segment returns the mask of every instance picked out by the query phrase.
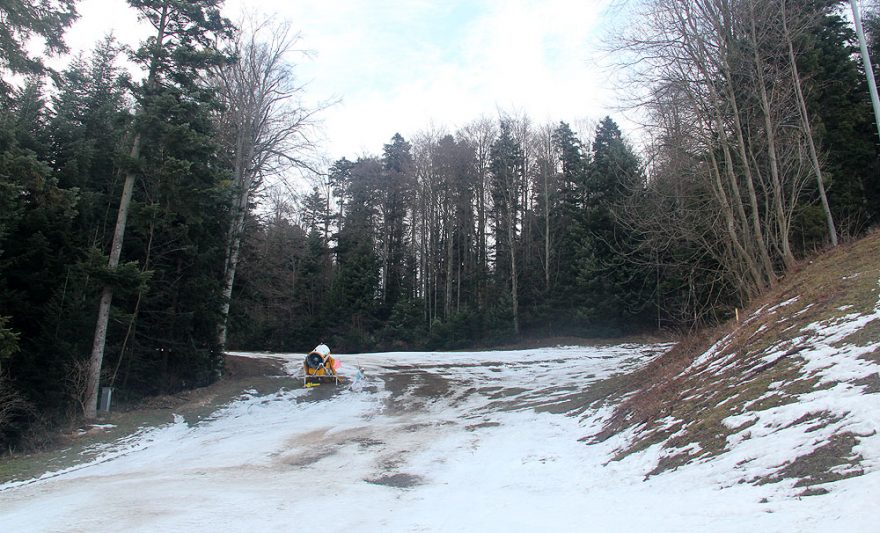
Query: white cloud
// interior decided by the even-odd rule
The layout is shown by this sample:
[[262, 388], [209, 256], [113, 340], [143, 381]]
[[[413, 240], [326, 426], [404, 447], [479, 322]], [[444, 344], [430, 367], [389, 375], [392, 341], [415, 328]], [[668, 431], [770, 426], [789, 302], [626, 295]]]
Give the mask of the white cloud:
[[[71, 55], [86, 54], [93, 48], [96, 43], [110, 33], [121, 43], [134, 47], [153, 32], [151, 28], [147, 23], [141, 23], [137, 18], [136, 12], [130, 8], [125, 0], [81, 0], [77, 5], [77, 10], [81, 17], [68, 29], [65, 35], [65, 40], [71, 51]], [[57, 67], [67, 62], [60, 58], [53, 63]]]
[[[408, 136], [433, 124], [450, 130], [484, 114], [493, 115], [498, 109], [524, 111], [537, 122], [599, 118], [608, 113], [613, 103], [606, 71], [598, 66], [600, 56], [596, 53], [609, 1], [603, 0], [589, 2], [565, 0], [533, 1], [528, 0], [471, 2], [321, 2], [311, 0], [277, 6], [303, 33], [305, 47], [316, 50], [316, 57], [299, 65], [301, 74], [312, 81], [309, 90], [313, 99], [341, 96], [344, 102], [324, 113], [329, 157], [354, 157], [365, 152], [377, 153], [396, 131]], [[265, 10], [266, 2], [251, 3]]]
[[[297, 67], [301, 80], [308, 83], [307, 98], [314, 103], [340, 97], [342, 102], [322, 113], [326, 152], [330, 159], [378, 152], [396, 131], [408, 136], [433, 124], [450, 130], [482, 115], [494, 115], [498, 109], [526, 112], [537, 123], [562, 120], [597, 119], [613, 111], [614, 98], [610, 88], [609, 75], [597, 50], [602, 35], [611, 18], [607, 12], [611, 0], [451, 0], [443, 2], [424, 0], [399, 1], [321, 0], [274, 1], [260, 0], [227, 0], [225, 13], [235, 20], [244, 8], [284, 18], [302, 33], [301, 46], [315, 53], [310, 57], [300, 57]], [[83, 18], [68, 31], [67, 39], [74, 52], [87, 50], [109, 31], [131, 46], [150, 34], [149, 25], [137, 21], [134, 11], [122, 0], [84, 0], [78, 5]]]

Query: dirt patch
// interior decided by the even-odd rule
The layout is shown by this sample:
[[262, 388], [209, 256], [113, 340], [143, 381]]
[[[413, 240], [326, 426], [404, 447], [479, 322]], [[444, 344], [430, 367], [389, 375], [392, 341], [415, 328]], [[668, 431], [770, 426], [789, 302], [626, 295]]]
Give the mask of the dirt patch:
[[681, 400], [686, 386], [682, 381], [681, 374], [694, 360], [701, 353], [727, 333], [727, 327], [719, 327], [684, 339], [665, 354], [656, 358], [645, 367], [633, 373], [613, 378], [607, 383], [599, 383], [593, 386], [613, 388], [616, 395], [623, 396], [630, 394], [629, 398], [620, 403], [603, 429], [595, 435], [584, 440], [588, 442], [604, 441], [619, 432], [629, 427], [643, 424], [647, 426], [669, 415]]
[[[321, 383], [316, 386], [309, 387], [307, 393], [297, 397], [295, 400], [296, 403], [314, 403], [326, 401], [338, 395], [345, 389], [344, 385], [331, 382]], [[302, 387], [301, 379], [298, 383], [297, 387]]]
[[373, 478], [363, 479], [368, 483], [402, 489], [412, 488], [416, 486], [424, 484], [424, 480], [421, 476], [404, 473], [399, 473], [395, 474], [385, 475]]
[[555, 414], [583, 415], [586, 411], [593, 407], [597, 407], [619, 399], [633, 388], [633, 374], [620, 374], [591, 383], [581, 390], [557, 398], [552, 402], [538, 402], [533, 406], [537, 412], [547, 412]]
[[880, 394], [880, 374], [877, 374], [860, 379], [853, 382], [854, 385], [858, 386], [863, 387], [863, 394]]
[[257, 358], [228, 355], [225, 358], [224, 370], [225, 378], [233, 380], [257, 376], [286, 376], [284, 369], [285, 361], [269, 357], [265, 358]]
[[280, 462], [288, 466], [299, 467], [306, 467], [310, 466], [324, 458], [332, 456], [336, 454], [337, 450], [333, 448], [323, 448], [316, 450], [311, 450], [305, 453], [298, 454], [284, 459]]
[[312, 446], [324, 443], [326, 441], [328, 432], [333, 428], [327, 427], [318, 429], [298, 435], [287, 442], [286, 446], [291, 448], [296, 447], [305, 447]]
[[385, 442], [379, 440], [366, 437], [361, 438], [356, 438], [351, 441], [355, 443], [362, 449], [367, 449], [371, 448], [385, 445]]
[[133, 434], [140, 429], [171, 423], [175, 414], [183, 417], [188, 424], [195, 424], [208, 417], [219, 408], [240, 397], [243, 391], [254, 391], [258, 395], [269, 395], [281, 390], [301, 387], [301, 381], [283, 374], [283, 360], [259, 359], [226, 355], [226, 375], [212, 385], [175, 394], [147, 398], [135, 404], [116, 404], [112, 411], [99, 415], [98, 426], [86, 425], [59, 430], [51, 440], [55, 444], [33, 453], [24, 453], [4, 456], [0, 462], [0, 483], [30, 479], [49, 471], [60, 470], [90, 461], [100, 453], [96, 447]]
[[410, 367], [389, 367], [384, 377], [386, 389], [390, 391], [393, 396], [399, 396], [405, 393], [409, 393], [418, 398], [436, 398], [449, 395], [452, 388], [452, 382], [440, 374]]
[[389, 411], [400, 414], [423, 410], [428, 401], [452, 395], [453, 391], [452, 381], [439, 374], [411, 367], [390, 367], [383, 377], [386, 391], [390, 392], [390, 396], [385, 401], [385, 406]]
[[844, 339], [837, 343], [835, 347], [839, 347], [851, 344], [858, 346], [868, 346], [875, 345], [880, 339], [880, 319], [874, 319], [855, 332]]
[[498, 427], [502, 424], [495, 422], [491, 421], [481, 422], [482, 423], [473, 424], [465, 426], [465, 429], [472, 432], [480, 429], [494, 427]]
[[497, 386], [495, 387], [484, 387], [477, 390], [477, 392], [485, 396], [491, 400], [502, 400], [507, 399], [521, 395], [530, 391], [531, 390], [519, 387], [503, 387]]
[[839, 480], [862, 475], [864, 471], [858, 466], [863, 457], [853, 451], [859, 443], [857, 436], [849, 432], [833, 435], [829, 441], [808, 454], [799, 457], [781, 469], [775, 475], [755, 480], [759, 484], [779, 482], [783, 479], [797, 479], [795, 486], [800, 487], [810, 487]]

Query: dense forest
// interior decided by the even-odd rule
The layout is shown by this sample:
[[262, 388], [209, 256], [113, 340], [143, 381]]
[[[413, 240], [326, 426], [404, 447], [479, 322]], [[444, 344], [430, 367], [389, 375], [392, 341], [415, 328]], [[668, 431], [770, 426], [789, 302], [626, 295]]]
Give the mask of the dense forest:
[[[154, 34], [133, 51], [108, 38], [55, 73], [27, 45], [36, 36], [45, 44], [44, 56], [65, 54], [64, 32], [77, 17], [75, 0], [11, 0], [0, 5], [0, 431], [0, 450], [34, 439], [40, 428], [95, 415], [98, 387], [113, 387], [122, 400], [206, 385], [223, 374], [223, 349], [307, 350], [322, 339], [336, 351], [461, 348], [564, 335], [604, 337], [659, 330], [680, 331], [715, 323], [775, 284], [809, 254], [869, 230], [880, 218], [878, 140], [863, 65], [845, 1], [648, 0], [613, 49], [632, 77], [626, 100], [645, 117], [644, 146], [633, 146], [610, 116], [580, 130], [565, 122], [538, 124], [521, 112], [478, 117], [452, 131], [430, 127], [405, 138], [388, 123], [389, 139], [378, 154], [316, 165], [312, 129], [322, 109], [305, 107], [290, 55], [298, 37], [286, 24], [247, 21], [234, 24], [220, 15], [220, 0], [128, 0]], [[276, 186], [293, 171], [310, 176], [311, 191]], [[877, 19], [868, 12], [869, 37], [876, 35]], [[870, 53], [880, 58], [878, 40], [871, 38]]]

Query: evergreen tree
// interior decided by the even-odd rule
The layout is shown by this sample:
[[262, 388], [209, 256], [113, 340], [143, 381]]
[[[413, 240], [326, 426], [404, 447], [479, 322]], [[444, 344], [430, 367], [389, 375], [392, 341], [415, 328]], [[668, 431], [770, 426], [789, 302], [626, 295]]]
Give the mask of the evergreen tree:
[[118, 169], [116, 164], [126, 138], [126, 130], [131, 118], [127, 108], [127, 90], [130, 81], [116, 63], [120, 48], [111, 37], [99, 43], [88, 60], [77, 58], [59, 77], [57, 94], [53, 99], [54, 114], [48, 124], [51, 137], [54, 172], [60, 186], [66, 189], [78, 189], [80, 197], [77, 205], [78, 231], [92, 236], [93, 241], [80, 243], [85, 246], [93, 246], [105, 238], [106, 212], [112, 197], [120, 192], [112, 187], [117, 183]]
[[412, 196], [413, 189], [412, 176], [412, 156], [410, 152], [410, 144], [397, 132], [392, 138], [390, 143], [384, 146], [382, 162], [383, 170], [383, 184], [377, 189], [380, 196], [378, 207], [382, 218], [381, 224], [382, 302], [389, 311], [400, 298], [403, 292], [406, 225], [406, 211]]
[[67, 52], [67, 47], [63, 39], [64, 31], [78, 16], [75, 7], [76, 0], [57, 0], [53, 2], [36, 2], [29, 0], [4, 0], [0, 5], [0, 74], [0, 98], [7, 98], [12, 87], [2, 78], [9, 73], [24, 75], [42, 75], [46, 70], [41, 57], [33, 57], [27, 49], [28, 42], [34, 36], [40, 37], [45, 42], [45, 52], [51, 55]]
[[323, 318], [328, 327], [333, 329], [335, 343], [352, 350], [369, 346], [371, 332], [378, 330], [378, 305], [381, 297], [380, 274], [381, 261], [378, 253], [376, 236], [380, 227], [378, 209], [383, 173], [382, 162], [374, 158], [366, 158], [353, 163], [343, 160], [337, 161], [331, 172], [330, 179], [339, 192], [337, 196], [343, 200], [342, 212], [336, 250], [336, 268]]
[[592, 146], [592, 156], [587, 175], [585, 221], [588, 232], [578, 251], [578, 280], [585, 292], [585, 300], [581, 307], [584, 318], [603, 326], [624, 327], [647, 308], [652, 288], [646, 285], [644, 274], [628, 255], [634, 252], [634, 245], [626, 230], [615, 218], [614, 209], [642, 185], [643, 181], [639, 160], [623, 139], [619, 128], [614, 121], [607, 117], [600, 122]]
[[[853, 60], [858, 54], [858, 45], [850, 22], [843, 17], [837, 8], [843, 2], [831, 0], [814, 0], [810, 9], [816, 14], [811, 31], [802, 33], [797, 48], [804, 51], [799, 58], [799, 67], [802, 77], [813, 81], [808, 96], [810, 116], [814, 118], [817, 136], [825, 155], [825, 165], [823, 175], [828, 183], [829, 202], [840, 230], [849, 234], [856, 233], [880, 220], [880, 164], [876, 130], [865, 76], [859, 62]], [[800, 213], [799, 242], [811, 248], [817, 242], [808, 228], [813, 225], [810, 214], [817, 211], [809, 207]], [[871, 59], [876, 62], [878, 58], [875, 52]], [[805, 204], [813, 203], [810, 196]]]
[[557, 240], [555, 259], [558, 273], [551, 298], [552, 306], [556, 308], [574, 308], [581, 297], [577, 280], [577, 252], [583, 241], [588, 237], [585, 217], [586, 197], [586, 174], [589, 162], [589, 156], [585, 151], [581, 142], [566, 123], [560, 123], [553, 133], [553, 140], [559, 155], [560, 174], [558, 184], [558, 208], [552, 211], [551, 220]]
[[[211, 189], [212, 170], [209, 163], [214, 147], [207, 137], [210, 127], [207, 111], [212, 104], [212, 94], [198, 82], [206, 69], [225, 60], [216, 50], [217, 39], [229, 35], [232, 26], [219, 15], [218, 0], [128, 0], [154, 28], [156, 33], [135, 53], [135, 57], [146, 69], [147, 77], [136, 93], [139, 105], [132, 142], [124, 174], [125, 178], [108, 263], [108, 271], [112, 274], [119, 264], [136, 178], [149, 169], [155, 171], [152, 203], [160, 205], [167, 202], [165, 210], [152, 210], [156, 215], [161, 214], [164, 220], [151, 217], [143, 247], [148, 257], [152, 250], [152, 240], [158, 222], [168, 239], [189, 238], [187, 225], [175, 217], [174, 208], [191, 208], [181, 204], [182, 197], [174, 195], [182, 191], [199, 192]], [[114, 288], [109, 282], [103, 288], [90, 358], [88, 388], [84, 406], [86, 418], [96, 417], [97, 398]], [[174, 348], [155, 347], [160, 350], [177, 349], [178, 342], [202, 350], [189, 336], [201, 325], [182, 320], [173, 322], [170, 331], [175, 338]], [[196, 210], [180, 214], [184, 220], [198, 222], [204, 214], [198, 208], [217, 208], [206, 198], [194, 198]], [[190, 261], [203, 258], [196, 246], [185, 246], [182, 251], [192, 255], [188, 258], [178, 256], [173, 267], [180, 272]], [[209, 372], [199, 372], [199, 379], [203, 381], [220, 370], [216, 354], [208, 357], [200, 356]], [[171, 316], [181, 310], [177, 291], [172, 296]], [[208, 311], [217, 302], [212, 298], [201, 299]], [[159, 370], [164, 374], [170, 369], [165, 355]], [[203, 319], [205, 314], [193, 315], [193, 318]], [[206, 315], [216, 319], [215, 312]], [[217, 235], [207, 230], [204, 235]], [[192, 359], [187, 354], [180, 359]]]
[[494, 215], [497, 249], [495, 271], [498, 286], [509, 286], [510, 301], [514, 334], [519, 336], [519, 294], [517, 264], [518, 225], [520, 218], [520, 189], [524, 175], [524, 157], [519, 145], [513, 138], [510, 121], [502, 120], [500, 127], [500, 134], [497, 140], [493, 143], [491, 151], [492, 195], [495, 211]]
[[0, 220], [0, 309], [9, 313], [7, 339], [17, 339], [8, 366], [11, 377], [22, 389], [27, 399], [49, 413], [65, 400], [64, 384], [66, 352], [53, 352], [40, 338], [51, 312], [48, 305], [65, 278], [66, 266], [77, 259], [70, 251], [77, 243], [71, 241], [71, 229], [76, 216], [77, 192], [60, 188], [48, 164], [51, 143], [46, 130], [48, 114], [39, 79], [31, 78], [22, 90], [13, 92], [13, 104], [0, 115], [4, 123], [0, 130], [0, 188], [11, 193], [0, 201], [6, 204]]

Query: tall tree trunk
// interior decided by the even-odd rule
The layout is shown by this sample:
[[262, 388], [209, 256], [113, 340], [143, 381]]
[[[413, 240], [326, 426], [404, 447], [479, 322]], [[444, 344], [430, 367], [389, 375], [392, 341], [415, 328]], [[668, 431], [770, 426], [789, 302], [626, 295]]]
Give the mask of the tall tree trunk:
[[[259, 189], [263, 176], [291, 166], [309, 166], [298, 157], [300, 150], [309, 147], [309, 141], [302, 133], [309, 123], [313, 111], [287, 104], [289, 98], [300, 89], [293, 85], [290, 69], [284, 59], [297, 39], [290, 36], [289, 27], [284, 24], [277, 26], [245, 20], [250, 26], [233, 41], [233, 50], [238, 59], [237, 63], [220, 66], [215, 70], [213, 80], [224, 103], [224, 110], [220, 115], [220, 134], [225, 133], [228, 151], [233, 155], [232, 165], [234, 186], [237, 192], [231, 206], [232, 215], [226, 241], [221, 315], [217, 325], [216, 341], [221, 351], [225, 349], [229, 310], [249, 203], [255, 190]], [[324, 222], [325, 247], [329, 229], [329, 186]], [[262, 31], [272, 32], [266, 41], [260, 37]], [[324, 257], [329, 272], [329, 255]], [[322, 280], [322, 290], [326, 283]]]
[[[766, 283], [766, 276], [762, 272], [756, 259], [754, 250], [755, 244], [753, 239], [747, 237], [751, 232], [747, 214], [741, 196], [740, 185], [733, 167], [733, 159], [727, 138], [723, 133], [719, 133], [718, 138], [724, 160], [724, 173], [730, 186], [730, 193], [729, 198], [725, 197], [724, 202], [733, 207], [731, 213], [735, 219], [733, 228], [735, 232], [738, 226], [742, 236], [742, 241], [738, 237], [734, 243], [735, 249], [743, 254], [743, 259], [749, 267], [749, 271], [753, 273], [754, 280], [758, 288], [763, 288]], [[717, 169], [717, 164], [713, 154], [710, 154], [713, 164], [716, 168], [715, 172], [720, 176], [720, 169]], [[718, 185], [722, 194], [726, 190], [719, 180]], [[717, 125], [723, 132], [723, 123], [717, 119]]]
[[832, 246], [836, 247], [838, 243], [838, 237], [826, 193], [820, 164], [818, 158], [809, 117], [802, 88], [791, 36], [788, 29], [785, 0], [780, 0], [783, 30], [788, 50], [789, 61], [791, 65], [792, 78], [804, 133], [806, 137], [811, 161], [817, 181], [817, 185], [821, 202], [826, 218], [826, 222]]
[[[89, 362], [88, 383], [85, 398], [85, 418], [91, 420], [96, 419], [100, 379], [113, 294], [113, 289], [109, 284], [105, 284], [102, 290]], [[128, 212], [130, 207], [136, 175], [133, 170], [128, 170], [125, 176], [108, 263], [108, 270], [115, 271], [119, 263], [127, 221]], [[156, 42], [146, 84], [149, 89], [155, 86], [158, 67], [158, 54], [164, 42], [168, 11], [168, 5], [166, 1], [162, 11], [158, 28]], [[130, 161], [137, 161], [140, 157], [142, 138], [141, 133], [136, 133], [129, 154]], [[138, 114], [142, 114], [144, 110], [140, 110]]]
[[391, 240], [392, 238], [392, 231], [390, 217], [390, 210], [392, 209], [389, 198], [392, 193], [388, 192], [382, 206], [382, 233], [380, 239], [382, 244], [381, 255], [380, 284], [381, 300], [383, 304], [388, 304], [388, 299], [389, 271], [391, 262], [390, 257], [392, 246]]
[[724, 65], [729, 95], [728, 100], [730, 104], [735, 128], [737, 153], [740, 159], [743, 168], [751, 216], [751, 230], [753, 234], [754, 242], [759, 257], [768, 283], [772, 286], [776, 283], [776, 277], [764, 236], [757, 197], [755, 189], [751, 163], [748, 156], [739, 107], [732, 78], [733, 74], [726, 56], [722, 63]]
[[766, 86], [764, 74], [764, 63], [759, 52], [755, 13], [753, 0], [749, 0], [752, 46], [765, 130], [773, 193], [772, 201], [784, 266], [788, 270], [793, 269], [795, 262], [789, 239], [789, 228], [783, 202], [784, 196], [779, 169], [774, 125], [771, 118], [772, 109]]
[[465, 239], [461, 235], [465, 232], [459, 232], [459, 243], [458, 247], [459, 253], [459, 259], [456, 263], [456, 302], [455, 309], [456, 313], [460, 312], [461, 298], [462, 272], [462, 265], [465, 260], [465, 251], [461, 241]]
[[223, 298], [220, 310], [221, 314], [216, 341], [219, 349], [223, 351], [226, 347], [228, 318], [237, 267], [239, 261], [241, 241], [243, 235], [249, 197], [249, 190], [245, 188], [240, 193], [236, 204], [227, 242], [226, 257], [224, 273]]
[[509, 252], [511, 264], [511, 288], [512, 306], [514, 333], [518, 336], [520, 332], [519, 326], [518, 305], [518, 282], [515, 247], [515, 214], [511, 205], [509, 207], [507, 217], [507, 233], [509, 245]]
[[447, 197], [446, 218], [445, 224], [446, 228], [446, 281], [445, 294], [444, 311], [445, 319], [448, 320], [452, 313], [453, 289], [453, 253], [454, 249], [453, 244], [454, 229], [449, 212], [449, 201]]
[[711, 170], [714, 180], [716, 194], [721, 204], [723, 216], [725, 220], [725, 226], [730, 244], [735, 252], [735, 256], [740, 257], [740, 264], [744, 265], [751, 278], [752, 282], [746, 292], [746, 296], [750, 297], [757, 293], [756, 289], [763, 286], [763, 278], [753, 256], [743, 247], [737, 232], [737, 225], [734, 212], [731, 206], [721, 178], [721, 173], [712, 150], [708, 150], [712, 167]]
[[545, 290], [549, 292], [550, 286], [550, 252], [551, 248], [550, 233], [550, 204], [548, 180], [548, 173], [545, 168], [543, 184], [544, 194], [544, 266]]
[[428, 232], [427, 228], [428, 224], [427, 190], [427, 186], [423, 184], [423, 194], [420, 202], [421, 212], [421, 238], [420, 242], [421, 254], [422, 284], [422, 294], [424, 310], [424, 318], [427, 328], [430, 329], [431, 325], [429, 285], [429, 261]]

